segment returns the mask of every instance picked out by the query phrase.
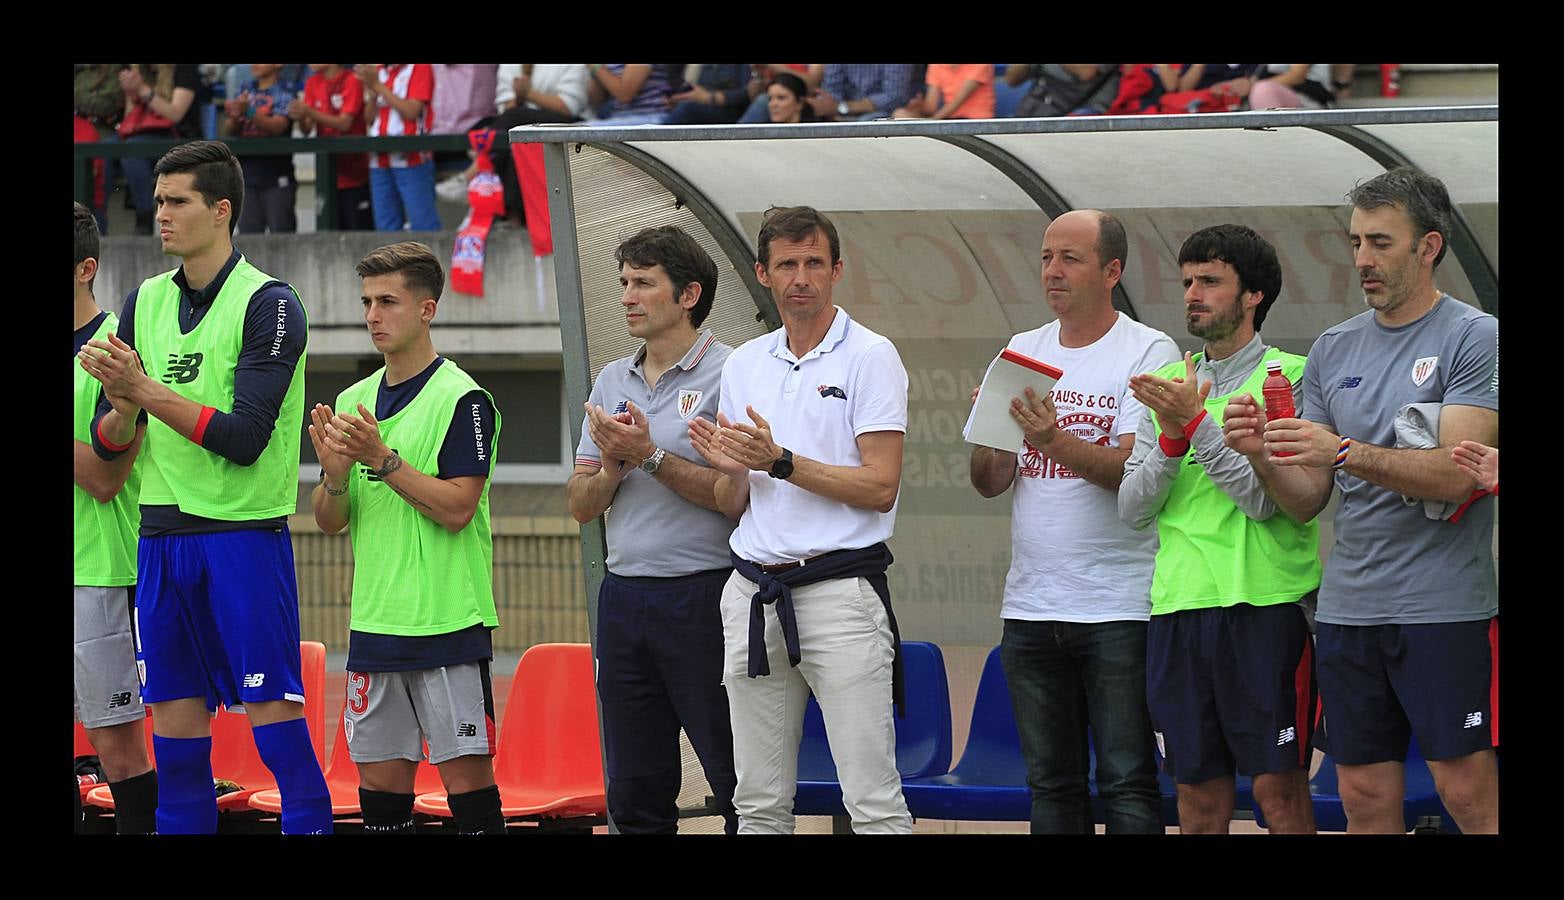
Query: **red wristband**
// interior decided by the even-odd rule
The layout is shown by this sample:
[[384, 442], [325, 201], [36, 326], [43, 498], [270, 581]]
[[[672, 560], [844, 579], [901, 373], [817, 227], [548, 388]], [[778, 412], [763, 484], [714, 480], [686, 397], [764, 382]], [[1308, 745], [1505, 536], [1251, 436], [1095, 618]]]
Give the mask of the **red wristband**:
[[207, 427], [211, 419], [216, 412], [215, 408], [208, 406], [203, 407], [196, 424], [190, 437], [191, 441], [199, 446], [203, 444], [204, 435]]
[[1201, 422], [1207, 416], [1207, 411], [1202, 409], [1198, 415], [1182, 429], [1182, 436], [1177, 439], [1171, 438], [1165, 432], [1159, 435], [1158, 442], [1164, 453], [1170, 458], [1181, 457], [1188, 452], [1191, 438]]
[[1176, 440], [1171, 439], [1166, 433], [1161, 433], [1158, 439], [1159, 446], [1169, 458], [1180, 458], [1188, 452], [1189, 446], [1189, 440], [1183, 438]]
[[131, 442], [122, 445], [116, 444], [107, 439], [102, 430], [102, 419], [99, 422], [97, 435], [101, 443], [110, 451], [119, 452], [126, 450], [131, 446]]
[[1495, 496], [1499, 496], [1499, 483], [1495, 482], [1493, 486], [1489, 491], [1489, 493]]
[[1186, 441], [1191, 440], [1200, 423], [1207, 416], [1207, 410], [1202, 409], [1199, 414], [1184, 427], [1183, 432]]

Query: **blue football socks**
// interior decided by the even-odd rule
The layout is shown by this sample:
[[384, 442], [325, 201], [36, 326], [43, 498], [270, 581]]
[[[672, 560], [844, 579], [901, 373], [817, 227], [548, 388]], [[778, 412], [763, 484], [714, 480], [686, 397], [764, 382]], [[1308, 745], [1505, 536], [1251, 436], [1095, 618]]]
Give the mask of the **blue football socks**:
[[158, 774], [158, 803], [156, 813], [157, 831], [164, 834], [212, 834], [216, 832], [218, 812], [211, 763], [211, 738], [173, 738], [154, 734], [153, 742]]
[[[281, 829], [283, 834], [331, 834], [333, 830], [332, 810], [329, 793], [319, 764], [315, 756], [305, 720], [301, 718], [252, 727], [254, 739], [262, 760], [277, 780], [282, 802]], [[161, 749], [157, 759], [162, 762]]]

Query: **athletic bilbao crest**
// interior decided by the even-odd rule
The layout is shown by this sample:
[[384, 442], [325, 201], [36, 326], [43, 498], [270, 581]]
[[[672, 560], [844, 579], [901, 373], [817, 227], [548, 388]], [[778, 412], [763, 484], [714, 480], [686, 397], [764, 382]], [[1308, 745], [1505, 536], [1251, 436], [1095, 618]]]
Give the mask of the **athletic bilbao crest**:
[[1412, 379], [1415, 386], [1422, 386], [1434, 372], [1437, 368], [1438, 356], [1418, 359], [1414, 364], [1412, 372]]
[[703, 392], [698, 390], [680, 390], [678, 398], [678, 409], [680, 417], [687, 420], [692, 416], [698, 406]]

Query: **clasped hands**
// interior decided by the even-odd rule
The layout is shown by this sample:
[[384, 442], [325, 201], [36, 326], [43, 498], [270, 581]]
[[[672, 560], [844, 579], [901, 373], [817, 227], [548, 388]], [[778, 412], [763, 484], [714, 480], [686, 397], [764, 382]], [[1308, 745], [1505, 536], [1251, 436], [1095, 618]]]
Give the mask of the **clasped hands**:
[[359, 462], [371, 469], [379, 469], [392, 451], [384, 443], [378, 428], [378, 422], [370, 411], [362, 404], [357, 404], [358, 416], [347, 413], [334, 413], [328, 405], [317, 403], [310, 411], [309, 435], [320, 463], [329, 478], [340, 484], [346, 477], [354, 461]]
[[131, 399], [139, 386], [148, 380], [136, 351], [115, 334], [109, 333], [106, 340], [94, 339], [87, 342], [78, 355], [79, 364], [101, 384], [105, 395], [113, 407], [124, 416], [135, 416], [141, 407]]
[[644, 412], [627, 400], [625, 412], [611, 414], [589, 402], [585, 403], [588, 433], [599, 451], [605, 468], [610, 460], [616, 461], [621, 478], [655, 453], [656, 447], [649, 434], [649, 425]]
[[713, 468], [734, 477], [746, 477], [749, 470], [769, 472], [774, 462], [782, 456], [782, 450], [774, 441], [769, 423], [750, 405], [745, 409], [753, 424], [731, 421], [719, 411], [715, 424], [700, 417], [693, 420], [689, 428], [689, 434], [692, 445]]

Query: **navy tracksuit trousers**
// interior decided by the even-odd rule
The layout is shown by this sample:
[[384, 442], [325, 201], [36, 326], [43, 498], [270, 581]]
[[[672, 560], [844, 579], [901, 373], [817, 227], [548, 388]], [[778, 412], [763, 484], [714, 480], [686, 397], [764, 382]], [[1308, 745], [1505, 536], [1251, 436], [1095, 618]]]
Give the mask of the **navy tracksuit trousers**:
[[602, 708], [609, 812], [620, 833], [676, 833], [682, 769], [678, 733], [682, 726], [703, 767], [729, 834], [737, 833], [737, 818], [731, 802], [736, 780], [726, 691], [722, 684], [723, 644], [720, 598], [730, 570], [719, 570], [672, 578], [605, 576], [599, 595], [597, 644], [597, 685]]

